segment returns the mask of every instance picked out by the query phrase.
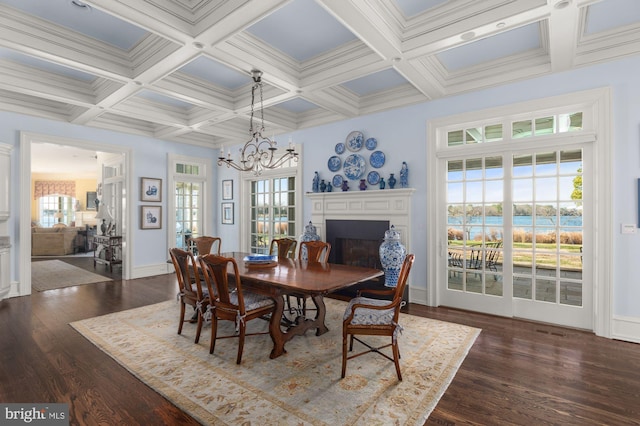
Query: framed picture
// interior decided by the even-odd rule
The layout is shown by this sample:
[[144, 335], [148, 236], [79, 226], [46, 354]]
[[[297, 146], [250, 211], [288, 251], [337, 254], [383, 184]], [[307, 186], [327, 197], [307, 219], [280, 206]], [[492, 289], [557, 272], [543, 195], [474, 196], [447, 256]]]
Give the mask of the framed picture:
[[97, 198], [97, 192], [93, 191], [90, 191], [86, 192], [86, 203], [85, 210], [96, 210], [96, 206], [95, 202]]
[[222, 199], [225, 200], [232, 200], [233, 198], [233, 180], [223, 180], [222, 183]]
[[162, 206], [141, 206], [141, 229], [161, 229], [162, 219]]
[[222, 217], [222, 224], [234, 224], [234, 203], [222, 203], [222, 213], [221, 211]]
[[160, 202], [162, 201], [161, 197], [162, 191], [162, 180], [153, 178], [141, 177], [141, 201]]

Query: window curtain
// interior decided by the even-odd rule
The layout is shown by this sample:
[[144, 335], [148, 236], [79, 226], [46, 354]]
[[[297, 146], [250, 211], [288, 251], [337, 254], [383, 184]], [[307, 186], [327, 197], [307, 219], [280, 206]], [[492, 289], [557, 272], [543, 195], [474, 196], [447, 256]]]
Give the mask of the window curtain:
[[34, 196], [34, 200], [44, 196], [55, 195], [59, 195], [68, 196], [74, 198], [76, 197], [76, 186], [75, 181], [35, 181]]

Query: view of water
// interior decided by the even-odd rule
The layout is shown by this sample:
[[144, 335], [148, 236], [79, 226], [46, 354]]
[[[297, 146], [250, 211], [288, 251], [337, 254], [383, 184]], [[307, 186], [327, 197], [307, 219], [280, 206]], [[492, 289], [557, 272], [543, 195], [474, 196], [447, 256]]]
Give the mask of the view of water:
[[[582, 216], [560, 216], [560, 232], [579, 232], [582, 225]], [[556, 227], [557, 217], [536, 217], [536, 226], [540, 232], [547, 232]], [[533, 226], [533, 216], [513, 216], [513, 226], [516, 228], [527, 228]], [[481, 226], [483, 218], [478, 216], [468, 219], [468, 225], [471, 225], [470, 236], [471, 239], [482, 232]], [[504, 218], [501, 216], [487, 216], [483, 219], [488, 232], [492, 227], [501, 228], [504, 224]], [[448, 224], [454, 226], [461, 226], [461, 218], [448, 216]]]

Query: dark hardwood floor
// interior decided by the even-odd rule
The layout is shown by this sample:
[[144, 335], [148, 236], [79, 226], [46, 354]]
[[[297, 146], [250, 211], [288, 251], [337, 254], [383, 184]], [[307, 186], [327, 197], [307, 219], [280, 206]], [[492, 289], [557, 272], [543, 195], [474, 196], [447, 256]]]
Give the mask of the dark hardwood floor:
[[[640, 345], [600, 338], [590, 333], [523, 321], [508, 319], [444, 308], [432, 308], [410, 303], [408, 313], [477, 327], [483, 330], [426, 425], [476, 424], [481, 425], [540, 425], [544, 424], [609, 425], [640, 424]], [[74, 321], [176, 298], [177, 287], [174, 275], [169, 275], [125, 281], [120, 280], [47, 291], [27, 296], [0, 301], [0, 395], [1, 402], [67, 402], [70, 407], [71, 424], [180, 425], [198, 424], [194, 420], [142, 383], [67, 325]]]

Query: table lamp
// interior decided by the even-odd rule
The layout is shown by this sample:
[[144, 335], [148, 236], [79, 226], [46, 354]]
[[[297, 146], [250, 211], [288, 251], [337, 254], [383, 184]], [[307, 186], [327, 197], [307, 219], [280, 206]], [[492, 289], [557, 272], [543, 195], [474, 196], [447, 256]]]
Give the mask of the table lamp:
[[109, 220], [109, 224], [113, 219], [113, 218], [108, 210], [107, 206], [103, 203], [99, 204], [99, 208], [98, 212], [95, 217], [97, 219], [101, 219], [102, 223], [100, 227], [102, 234], [100, 235], [104, 236], [106, 232], [108, 225], [105, 220]]

